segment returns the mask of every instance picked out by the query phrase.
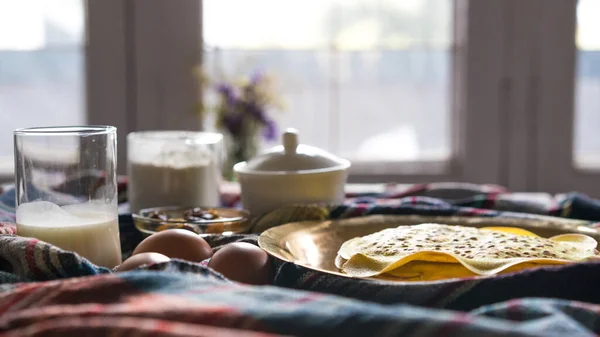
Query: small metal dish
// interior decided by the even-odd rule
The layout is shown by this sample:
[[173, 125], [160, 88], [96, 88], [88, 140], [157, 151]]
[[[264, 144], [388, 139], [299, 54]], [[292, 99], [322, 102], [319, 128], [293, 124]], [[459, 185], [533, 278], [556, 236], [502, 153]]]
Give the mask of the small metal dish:
[[[217, 234], [226, 235], [247, 233], [250, 227], [249, 214], [246, 210], [227, 208], [198, 207], [218, 215], [218, 218], [209, 220], [201, 219], [185, 219], [185, 212], [197, 207], [156, 207], [141, 210], [137, 213], [132, 214], [135, 226], [140, 231], [145, 234], [151, 234], [168, 229], [188, 229], [200, 234]], [[161, 219], [150, 216], [157, 213], [164, 214], [166, 218]]]

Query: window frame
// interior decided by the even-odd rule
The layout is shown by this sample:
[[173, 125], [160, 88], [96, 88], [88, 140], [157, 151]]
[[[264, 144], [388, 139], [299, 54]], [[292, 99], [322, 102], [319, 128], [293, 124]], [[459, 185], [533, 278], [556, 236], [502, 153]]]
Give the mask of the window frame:
[[367, 168], [363, 163], [352, 164], [359, 167], [349, 179], [355, 182], [377, 182], [422, 183], [437, 181], [446, 181], [501, 184], [506, 181], [505, 168], [503, 162], [505, 152], [502, 136], [503, 115], [507, 108], [503, 103], [507, 96], [505, 60], [506, 56], [504, 52], [509, 44], [507, 24], [511, 7], [506, 1], [455, 0], [454, 16], [453, 71], [450, 90], [452, 94], [451, 142], [452, 156], [447, 162], [424, 161], [418, 162], [369, 163]]
[[[86, 96], [87, 120], [88, 124], [108, 124], [117, 127], [117, 139], [123, 140], [135, 122], [130, 117], [129, 111], [133, 111], [131, 103], [134, 88], [131, 82], [129, 57], [131, 52], [128, 47], [131, 37], [128, 33], [131, 27], [128, 27], [129, 1], [107, 0], [103, 1], [86, 1], [86, 37], [85, 41], [86, 67]], [[117, 161], [121, 163], [127, 162], [123, 145], [119, 145]], [[119, 165], [119, 172], [123, 172], [123, 165]], [[106, 24], [110, 17], [111, 25]]]
[[575, 96], [576, 92], [577, 62], [576, 30], [577, 22], [577, 1], [537, 1], [541, 3], [538, 10], [537, 42], [537, 79], [534, 95], [540, 98], [535, 110], [537, 126], [535, 160], [536, 170], [535, 189], [554, 193], [574, 191], [600, 196], [600, 171], [575, 167], [574, 152], [575, 116], [576, 112]]
[[[119, 128], [119, 139], [124, 139], [128, 132], [145, 129], [195, 129], [201, 127], [201, 123], [188, 109], [198, 101], [199, 91], [191, 72], [195, 60], [201, 61], [201, 44], [202, 0], [183, 0], [167, 5], [161, 0], [109, 0], [101, 2], [88, 2], [95, 17], [89, 17], [88, 76], [89, 122], [110, 122]], [[353, 162], [350, 178], [350, 182], [379, 182], [420, 183], [434, 181], [453, 181], [479, 183], [503, 183], [507, 181], [504, 163], [506, 151], [501, 131], [507, 107], [501, 103], [509, 96], [506, 84], [505, 51], [510, 42], [508, 25], [511, 6], [508, 1], [455, 0], [454, 13], [454, 42], [451, 49], [453, 66], [450, 91], [452, 96], [451, 141], [452, 157], [447, 161], [383, 162]], [[102, 20], [112, 10], [114, 27], [103, 27]], [[177, 63], [187, 65], [190, 74], [172, 66]], [[122, 146], [118, 160], [123, 163], [126, 159]], [[105, 104], [111, 97], [119, 97], [109, 106]], [[153, 85], [157, 83], [168, 83], [168, 87]], [[172, 36], [180, 36], [174, 44]]]
[[[379, 176], [387, 181], [410, 182], [422, 182], [447, 180], [479, 183], [494, 182], [514, 191], [557, 193], [576, 191], [600, 197], [600, 169], [576, 168], [574, 157], [574, 126], [576, 110], [575, 102], [577, 67], [576, 27], [577, 2], [558, 0], [518, 0], [494, 1], [458, 0], [455, 6], [460, 16], [461, 6], [467, 7], [466, 21], [458, 19], [457, 23], [466, 22], [466, 28], [455, 30], [457, 49], [464, 45], [463, 55], [457, 50], [454, 69], [455, 97], [454, 139], [460, 143], [453, 150], [461, 154], [462, 161], [450, 162], [449, 173], [438, 175]], [[412, 162], [412, 169], [428, 168]], [[485, 154], [485, 148], [498, 155]], [[489, 174], [480, 173], [481, 170], [489, 170]], [[460, 75], [467, 77], [461, 82]], [[493, 141], [486, 142], [486, 136]]]
[[[453, 54], [452, 95], [452, 134], [451, 145], [453, 157], [446, 162], [438, 161], [386, 162], [353, 162], [350, 178], [350, 182], [380, 182], [417, 183], [433, 181], [456, 181], [480, 183], [487, 183], [501, 180], [501, 135], [496, 127], [500, 122], [504, 106], [497, 104], [506, 93], [500, 88], [505, 75], [503, 66], [504, 58], [502, 51], [506, 42], [506, 6], [504, 2], [490, 1], [456, 0], [455, 10], [455, 42], [451, 50]], [[500, 41], [490, 45], [489, 40]], [[490, 69], [485, 72], [480, 69]]]
[[[501, 184], [513, 190], [560, 192], [571, 190], [593, 193], [600, 190], [600, 173], [575, 168], [573, 162], [573, 135], [576, 62], [575, 29], [576, 2], [556, 0], [505, 1], [483, 0], [455, 0], [452, 87], [452, 158], [446, 162], [428, 161], [414, 162], [366, 163], [354, 162], [350, 182], [377, 182], [422, 183], [434, 181], [448, 181]], [[202, 60], [202, 0], [182, 0], [167, 4], [160, 0], [115, 0], [93, 1], [87, 0], [87, 17], [86, 62], [88, 124], [111, 124], [117, 126], [120, 141], [119, 162], [126, 163], [125, 143], [127, 133], [138, 130], [165, 129], [200, 129], [202, 124], [192, 110], [201, 95], [192, 71]], [[121, 164], [118, 171], [125, 174], [125, 165]]]
[[167, 129], [196, 130], [202, 127], [194, 109], [200, 97], [197, 82], [193, 74], [194, 69], [201, 61], [201, 30], [188, 27], [200, 27], [201, 2], [194, 0], [179, 0], [175, 3], [158, 0], [113, 0], [93, 1], [87, 0], [87, 32], [86, 59], [88, 124], [109, 124], [117, 127], [119, 143], [118, 160], [120, 174], [126, 174], [126, 135], [133, 131]]
[[[0, 156], [0, 185], [7, 184], [12, 185], [15, 181], [14, 155], [8, 155], [6, 156]], [[111, 18], [113, 14], [117, 14], [112, 8], [110, 12], [102, 11], [96, 12], [93, 17], [99, 19], [95, 21], [101, 22], [103, 20], [107, 20], [107, 18]], [[86, 38], [82, 38], [82, 52], [85, 54], [86, 62], [85, 68], [81, 70], [84, 72], [85, 80], [84, 82], [88, 82], [87, 65], [87, 58], [89, 53], [86, 50]], [[85, 2], [83, 7], [85, 20], [87, 26], [87, 20], [89, 16], [87, 10], [87, 2]], [[96, 118], [90, 118], [91, 115], [88, 108], [85, 110], [87, 120], [89, 120], [87, 124], [91, 124], [89, 121]], [[87, 88], [88, 84], [86, 83], [86, 88], [84, 92], [89, 96], [89, 88]], [[106, 95], [112, 99], [112, 92], [110, 95]], [[114, 0], [110, 0], [107, 2], [115, 2]], [[55, 48], [52, 45], [49, 49]]]

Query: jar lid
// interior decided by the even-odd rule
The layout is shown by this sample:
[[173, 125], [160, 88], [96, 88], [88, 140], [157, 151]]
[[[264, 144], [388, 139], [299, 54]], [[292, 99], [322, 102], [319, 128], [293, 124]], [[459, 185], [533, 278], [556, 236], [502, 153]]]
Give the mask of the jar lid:
[[283, 144], [274, 147], [265, 153], [251, 159], [243, 165], [236, 165], [235, 171], [250, 172], [274, 172], [278, 171], [289, 172], [338, 169], [347, 169], [350, 165], [349, 161], [338, 157], [321, 149], [299, 143], [298, 130], [289, 128], [283, 133]]

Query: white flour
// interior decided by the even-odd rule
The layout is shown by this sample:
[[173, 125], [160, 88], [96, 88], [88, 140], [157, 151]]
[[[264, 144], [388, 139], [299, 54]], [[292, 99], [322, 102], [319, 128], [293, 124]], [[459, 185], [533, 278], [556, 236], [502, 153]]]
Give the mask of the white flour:
[[164, 148], [159, 153], [149, 160], [138, 154], [133, 154], [136, 159], [130, 159], [128, 163], [128, 174], [129, 178], [128, 197], [131, 211], [136, 212], [145, 208], [167, 206], [199, 206], [214, 207], [220, 205], [219, 188], [221, 176], [220, 164], [218, 154], [212, 153], [207, 147], [185, 144], [183, 149], [179, 143], [178, 148]]

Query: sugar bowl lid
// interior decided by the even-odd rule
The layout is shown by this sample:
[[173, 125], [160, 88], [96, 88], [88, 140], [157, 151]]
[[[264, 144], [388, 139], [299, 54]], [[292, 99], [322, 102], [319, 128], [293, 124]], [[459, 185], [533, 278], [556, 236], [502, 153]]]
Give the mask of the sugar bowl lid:
[[336, 170], [344, 170], [350, 167], [350, 162], [334, 155], [321, 149], [303, 144], [299, 144], [299, 135], [296, 129], [289, 128], [283, 133], [282, 144], [272, 148], [265, 153], [258, 156], [246, 162], [239, 163], [234, 166], [234, 171], [242, 173], [273, 173], [277, 172], [284, 173], [295, 173]]

